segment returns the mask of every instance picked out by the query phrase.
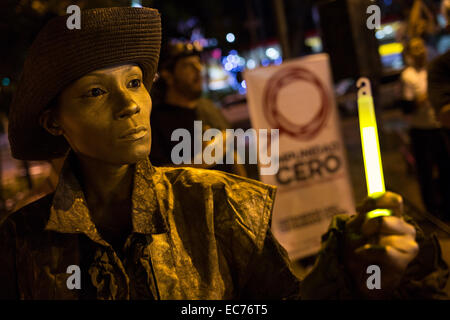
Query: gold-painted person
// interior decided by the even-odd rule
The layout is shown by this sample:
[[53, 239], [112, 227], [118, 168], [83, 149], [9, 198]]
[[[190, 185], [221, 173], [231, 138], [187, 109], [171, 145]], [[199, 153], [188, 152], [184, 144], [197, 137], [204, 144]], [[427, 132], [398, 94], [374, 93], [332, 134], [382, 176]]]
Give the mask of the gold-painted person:
[[[68, 30], [65, 17], [54, 18], [41, 31], [28, 53], [22, 76], [10, 109], [9, 136], [13, 157], [26, 160], [46, 160], [67, 155], [56, 191], [22, 208], [5, 218], [0, 229], [0, 298], [5, 299], [344, 299], [359, 298], [446, 298], [442, 290], [448, 276], [448, 266], [441, 260], [437, 238], [426, 236], [403, 216], [402, 197], [388, 192], [378, 199], [367, 200], [353, 217], [335, 217], [323, 239], [323, 245], [313, 270], [302, 280], [293, 274], [287, 254], [271, 233], [270, 224], [276, 188], [261, 182], [217, 171], [189, 168], [153, 167], [147, 157], [151, 151], [150, 118], [152, 103], [149, 93], [157, 68], [161, 38], [160, 14], [155, 9], [122, 7], [82, 11], [81, 29]], [[380, 289], [369, 290], [367, 270], [376, 265], [381, 272]], [[393, 210], [393, 216], [366, 219], [366, 213], [377, 208]]]

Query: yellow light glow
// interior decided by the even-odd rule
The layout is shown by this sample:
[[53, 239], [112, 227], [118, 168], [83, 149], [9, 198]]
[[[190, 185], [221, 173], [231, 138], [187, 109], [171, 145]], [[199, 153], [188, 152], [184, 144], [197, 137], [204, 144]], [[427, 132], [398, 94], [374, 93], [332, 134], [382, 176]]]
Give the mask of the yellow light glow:
[[305, 44], [311, 47], [316, 47], [321, 45], [321, 38], [316, 36], [312, 37], [309, 37], [305, 39]]
[[[377, 127], [372, 97], [367, 95], [358, 97], [358, 108], [360, 129], [364, 162], [368, 196], [374, 198], [378, 197], [385, 192], [385, 188], [381, 157], [379, 145]], [[368, 213], [366, 217], [371, 218], [381, 216], [391, 215], [391, 210], [383, 209], [376, 209]]]
[[389, 44], [384, 44], [379, 46], [379, 53], [382, 57], [383, 56], [395, 54], [399, 54], [403, 52], [403, 45], [400, 43], [387, 43]]
[[366, 214], [367, 218], [369, 218], [369, 219], [378, 217], [383, 216], [390, 216], [392, 214], [391, 210], [385, 209], [376, 209], [371, 211]]
[[375, 126], [368, 127], [362, 128], [362, 136], [363, 150], [365, 165], [367, 187], [369, 196], [375, 193], [381, 193], [385, 192], [385, 189], [383, 179], [383, 174], [381, 166], [381, 160], [379, 152], [377, 135], [375, 131]]

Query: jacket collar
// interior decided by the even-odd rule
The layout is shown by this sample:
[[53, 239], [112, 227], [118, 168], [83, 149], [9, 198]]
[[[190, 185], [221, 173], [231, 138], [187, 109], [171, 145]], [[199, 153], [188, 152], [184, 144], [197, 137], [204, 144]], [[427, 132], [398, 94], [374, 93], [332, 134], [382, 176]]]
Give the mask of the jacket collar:
[[[71, 152], [66, 159], [61, 172], [50, 210], [50, 216], [45, 228], [45, 230], [50, 230], [62, 233], [84, 233], [92, 240], [103, 245], [109, 245], [102, 239], [91, 218], [84, 194], [79, 182], [74, 173], [72, 164], [75, 159], [75, 155]], [[168, 229], [167, 223], [165, 217], [166, 211], [163, 200], [166, 192], [160, 188], [155, 188], [155, 183], [161, 179], [160, 173], [151, 164], [148, 158], [147, 159], [136, 162], [133, 182], [132, 199], [132, 224], [134, 233], [147, 234], [167, 233]]]

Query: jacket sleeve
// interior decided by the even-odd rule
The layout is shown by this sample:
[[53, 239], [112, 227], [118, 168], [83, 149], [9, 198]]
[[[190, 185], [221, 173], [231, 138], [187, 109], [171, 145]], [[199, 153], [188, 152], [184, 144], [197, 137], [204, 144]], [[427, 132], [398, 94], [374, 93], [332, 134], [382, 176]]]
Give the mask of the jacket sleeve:
[[251, 258], [246, 272], [249, 276], [244, 286], [241, 291], [240, 299], [255, 299], [284, 300], [299, 299], [300, 280], [293, 273], [286, 250], [280, 245], [273, 235], [269, 227], [265, 239], [263, 249], [259, 251], [255, 251]]
[[404, 279], [394, 294], [394, 298], [403, 299], [449, 299], [448, 295], [444, 292], [449, 276], [449, 269], [447, 264], [443, 259], [439, 242], [435, 234], [426, 235], [420, 227], [409, 217], [405, 217], [406, 221], [415, 226], [416, 230], [416, 239], [420, 248], [419, 253], [415, 259], [411, 262], [406, 271]]
[[[301, 287], [301, 295], [303, 299], [359, 299], [363, 298], [354, 287], [348, 273], [345, 269], [342, 259], [342, 245], [346, 221], [351, 217], [342, 215], [334, 217], [327, 232], [322, 238], [322, 246], [314, 267], [310, 273], [303, 279]], [[426, 236], [417, 224], [405, 215], [405, 219], [416, 227], [416, 240], [419, 245], [419, 254], [408, 266], [402, 281], [398, 287], [391, 295], [390, 299], [449, 299], [443, 290], [448, 279], [449, 273], [448, 266], [442, 258], [439, 243], [434, 235]]]
[[0, 300], [19, 299], [17, 284], [16, 265], [16, 247], [14, 223], [9, 219], [0, 225]]
[[354, 290], [351, 279], [345, 269], [342, 259], [342, 246], [346, 220], [349, 218], [346, 216], [335, 216], [331, 222], [328, 231], [322, 237], [322, 241], [321, 248], [316, 259], [314, 266], [302, 281], [300, 290], [302, 299], [326, 300], [333, 299], [352, 299]]
[[287, 253], [274, 237], [270, 229], [271, 219], [276, 191], [276, 187], [270, 186], [254, 180], [220, 172], [213, 174], [206, 170], [196, 170], [195, 173], [204, 172], [203, 180], [208, 173], [210, 188], [214, 195], [214, 220], [215, 236], [219, 247], [227, 262], [233, 283], [233, 297], [241, 299], [267, 299], [276, 300], [297, 298], [299, 291], [299, 281], [295, 276], [292, 271]]

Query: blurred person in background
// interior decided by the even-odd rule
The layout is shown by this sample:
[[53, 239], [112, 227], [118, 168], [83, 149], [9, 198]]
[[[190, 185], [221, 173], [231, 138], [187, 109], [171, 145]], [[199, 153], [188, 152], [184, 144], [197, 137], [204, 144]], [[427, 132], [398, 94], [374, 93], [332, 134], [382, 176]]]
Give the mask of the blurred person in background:
[[408, 23], [407, 35], [409, 39], [416, 37], [425, 37], [434, 34], [436, 27], [435, 18], [432, 12], [425, 3], [421, 0], [414, 0], [409, 16]]
[[428, 93], [429, 99], [435, 111], [441, 126], [440, 130], [441, 138], [444, 142], [443, 148], [444, 157], [442, 160], [447, 175], [441, 178], [441, 186], [443, 191], [443, 197], [445, 202], [444, 207], [447, 222], [450, 220], [450, 49], [447, 52], [435, 59], [429, 64], [428, 71]]
[[[204, 67], [200, 55], [203, 49], [195, 43], [188, 43], [176, 42], [167, 44], [162, 48], [159, 70], [159, 78], [156, 82], [152, 91], [152, 96], [155, 96], [155, 101], [151, 116], [152, 134], [155, 138], [152, 143], [152, 152], [149, 158], [154, 166], [174, 166], [171, 157], [172, 148], [180, 142], [171, 140], [172, 133], [179, 128], [187, 129], [191, 136], [191, 154], [193, 159], [194, 121], [202, 121], [202, 133], [209, 128], [216, 128], [223, 132], [224, 151], [235, 152], [226, 148], [225, 129], [232, 129], [232, 125], [225, 119], [220, 110], [211, 100], [202, 97], [203, 85], [203, 77], [202, 72]], [[234, 164], [225, 164], [225, 152], [224, 153], [224, 164], [181, 164], [181, 166], [189, 166], [219, 170], [243, 176], [247, 176], [244, 166], [236, 163], [237, 157], [236, 152], [234, 158]], [[203, 143], [203, 148], [208, 144]]]
[[429, 74], [428, 79], [428, 89], [429, 99], [445, 132], [447, 132], [450, 128], [450, 49], [447, 52], [435, 59], [429, 64], [428, 71]]
[[427, 92], [427, 52], [424, 41], [418, 37], [414, 37], [408, 43], [405, 54], [409, 57], [410, 65], [405, 68], [401, 74], [401, 79], [403, 87], [403, 99], [409, 103], [412, 111], [409, 116], [411, 145], [416, 165], [417, 174], [423, 201], [427, 211], [441, 218], [445, 219], [445, 198], [444, 185], [448, 183], [449, 177], [448, 158], [444, 149], [445, 142], [442, 137], [440, 130], [440, 125], [436, 118], [435, 112], [430, 103]]

